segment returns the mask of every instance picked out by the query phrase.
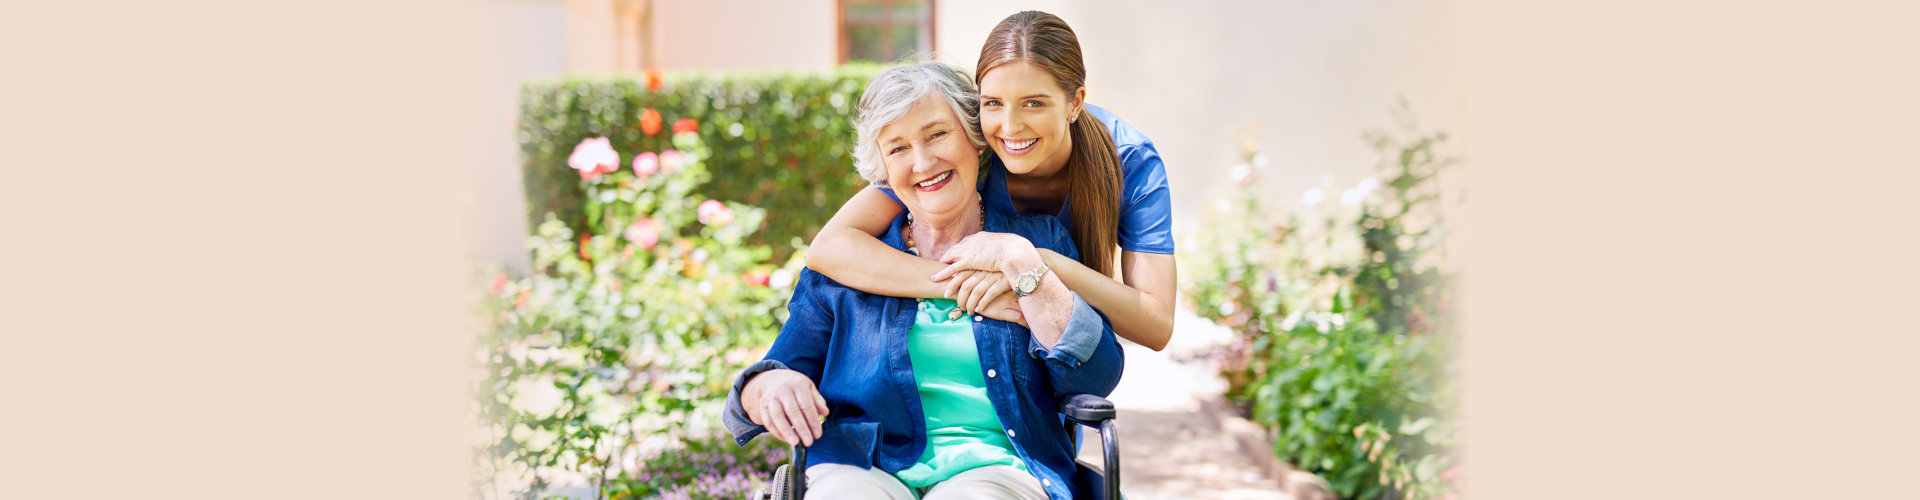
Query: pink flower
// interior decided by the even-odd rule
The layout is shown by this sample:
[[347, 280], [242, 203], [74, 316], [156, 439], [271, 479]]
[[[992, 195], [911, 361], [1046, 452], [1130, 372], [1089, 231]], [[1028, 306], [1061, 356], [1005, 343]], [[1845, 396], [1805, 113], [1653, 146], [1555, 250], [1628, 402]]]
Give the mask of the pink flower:
[[643, 133], [649, 136], [651, 136], [659, 132], [663, 119], [659, 112], [651, 108], [645, 108], [641, 113], [639, 120], [639, 124]]
[[600, 175], [617, 171], [620, 164], [619, 154], [611, 146], [609, 140], [603, 137], [595, 137], [582, 140], [568, 158], [568, 165], [579, 171], [582, 179], [592, 179]]
[[681, 154], [676, 150], [668, 150], [658, 154], [658, 159], [662, 173], [671, 173], [680, 170], [684, 164], [684, 160]]
[[1444, 481], [1455, 481], [1461, 478], [1464, 473], [1462, 466], [1456, 466], [1440, 473], [1439, 478]]
[[694, 132], [698, 132], [698, 122], [690, 118], [683, 118], [674, 122], [672, 129], [674, 134]]
[[656, 154], [652, 152], [644, 152], [635, 156], [632, 167], [637, 176], [643, 177], [650, 175], [659, 171], [659, 162]]
[[626, 228], [623, 236], [631, 243], [638, 246], [642, 249], [649, 249], [658, 244], [663, 225], [659, 219], [648, 218], [635, 222]]
[[489, 290], [490, 294], [496, 296], [500, 295], [508, 281], [508, 275], [504, 272], [498, 272], [493, 278]]
[[745, 283], [756, 286], [768, 286], [771, 276], [771, 272], [766, 269], [762, 268], [748, 271], [742, 274], [742, 278]]
[[723, 226], [731, 223], [734, 219], [734, 212], [724, 204], [716, 200], [711, 199], [702, 203], [697, 210], [699, 221], [704, 224], [716, 226]]

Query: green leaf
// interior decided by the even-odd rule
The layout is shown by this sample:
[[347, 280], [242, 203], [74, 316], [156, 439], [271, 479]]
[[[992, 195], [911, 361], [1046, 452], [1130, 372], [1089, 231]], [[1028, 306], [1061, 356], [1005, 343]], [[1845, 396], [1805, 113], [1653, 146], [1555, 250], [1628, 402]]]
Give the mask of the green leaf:
[[1435, 421], [1432, 417], [1424, 417], [1405, 424], [1400, 427], [1399, 432], [1405, 435], [1418, 435], [1425, 432], [1434, 425]]

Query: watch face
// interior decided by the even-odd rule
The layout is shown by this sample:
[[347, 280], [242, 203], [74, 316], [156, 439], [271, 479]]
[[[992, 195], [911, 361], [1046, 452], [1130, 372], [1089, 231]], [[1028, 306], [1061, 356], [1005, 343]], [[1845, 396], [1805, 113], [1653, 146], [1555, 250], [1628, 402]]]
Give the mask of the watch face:
[[1023, 296], [1032, 293], [1038, 281], [1031, 275], [1023, 275], [1018, 278], [1016, 284], [1016, 290], [1018, 294]]

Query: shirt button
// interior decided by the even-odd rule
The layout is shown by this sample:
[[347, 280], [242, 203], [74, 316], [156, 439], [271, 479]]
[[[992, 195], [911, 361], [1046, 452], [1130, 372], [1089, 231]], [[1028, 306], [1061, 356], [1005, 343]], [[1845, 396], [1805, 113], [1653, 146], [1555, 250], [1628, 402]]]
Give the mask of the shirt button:
[[1012, 438], [1016, 436], [1016, 434], [1014, 430], [1008, 429], [1007, 433], [1010, 438]]
[[1043, 479], [1043, 486], [1045, 487], [1049, 487], [1051, 486], [1050, 479], [1044, 478]]
[[976, 314], [974, 317], [974, 321], [978, 322], [982, 321], [982, 317]]
[[990, 368], [987, 372], [987, 377], [990, 378], [994, 378], [996, 375], [996, 371]]

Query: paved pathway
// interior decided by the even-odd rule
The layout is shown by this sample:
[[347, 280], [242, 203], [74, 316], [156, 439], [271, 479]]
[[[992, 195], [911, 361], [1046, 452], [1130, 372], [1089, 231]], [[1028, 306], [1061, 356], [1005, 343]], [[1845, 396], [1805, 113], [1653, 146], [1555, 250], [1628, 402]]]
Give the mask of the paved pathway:
[[[1122, 490], [1130, 500], [1180, 500], [1195, 499], [1252, 500], [1295, 500], [1282, 483], [1290, 477], [1297, 483], [1306, 483], [1303, 477], [1271, 459], [1271, 446], [1260, 428], [1239, 416], [1223, 398], [1226, 383], [1205, 353], [1229, 341], [1232, 332], [1180, 309], [1176, 317], [1175, 333], [1169, 347], [1160, 353], [1124, 341], [1127, 365], [1121, 383], [1110, 398], [1119, 409], [1116, 425], [1119, 430], [1122, 467]], [[1096, 435], [1088, 434], [1081, 449], [1081, 459], [1094, 464], [1101, 464]]]

